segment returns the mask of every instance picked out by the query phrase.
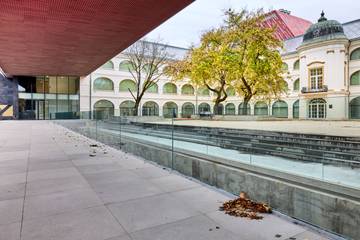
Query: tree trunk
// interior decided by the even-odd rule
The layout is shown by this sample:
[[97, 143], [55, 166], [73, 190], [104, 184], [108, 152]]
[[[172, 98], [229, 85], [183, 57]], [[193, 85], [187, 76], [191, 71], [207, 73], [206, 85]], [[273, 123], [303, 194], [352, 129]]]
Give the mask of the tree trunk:
[[140, 115], [139, 114], [139, 109], [140, 101], [136, 100], [135, 103], [133, 111], [133, 115], [136, 116]]
[[248, 108], [248, 105], [251, 98], [251, 96], [246, 96], [245, 98], [244, 96], [243, 105], [243, 106], [241, 114], [244, 115], [250, 115], [252, 114], [247, 112]]

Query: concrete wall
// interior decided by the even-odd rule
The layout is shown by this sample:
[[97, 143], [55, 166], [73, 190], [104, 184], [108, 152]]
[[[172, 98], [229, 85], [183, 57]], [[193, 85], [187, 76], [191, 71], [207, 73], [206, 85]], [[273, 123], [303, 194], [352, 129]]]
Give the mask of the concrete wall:
[[164, 166], [169, 167], [185, 175], [190, 176], [203, 182], [227, 191], [237, 195], [242, 191], [247, 192], [252, 199], [265, 202], [278, 211], [290, 216], [320, 227], [327, 230], [347, 237], [353, 239], [359, 239], [360, 233], [360, 194], [358, 190], [341, 187], [340, 186], [266, 169], [219, 159], [210, 159], [209, 156], [204, 156], [186, 153], [182, 153], [180, 150], [172, 153], [170, 149], [166, 149], [134, 141], [128, 138], [123, 138], [122, 150], [129, 152]]

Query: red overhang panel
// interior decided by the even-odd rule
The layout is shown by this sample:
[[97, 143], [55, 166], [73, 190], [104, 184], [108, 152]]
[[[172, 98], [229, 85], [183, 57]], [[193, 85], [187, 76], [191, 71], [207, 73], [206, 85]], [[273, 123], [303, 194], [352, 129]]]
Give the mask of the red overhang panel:
[[194, 1], [192, 0], [58, 0], [0, 0], [0, 66], [6, 74], [13, 75], [72, 75], [81, 76], [86, 75], [123, 50], [147, 33]]

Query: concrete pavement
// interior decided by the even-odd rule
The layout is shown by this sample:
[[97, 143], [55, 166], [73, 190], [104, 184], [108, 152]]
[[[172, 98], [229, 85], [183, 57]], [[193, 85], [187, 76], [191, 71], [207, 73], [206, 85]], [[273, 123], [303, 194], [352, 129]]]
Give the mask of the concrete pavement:
[[[274, 214], [265, 216], [261, 221], [250, 220], [228, 216], [217, 210], [222, 202], [233, 197], [140, 159], [129, 154], [100, 145], [93, 147], [89, 146], [97, 143], [49, 122], [45, 121], [0, 121], [0, 240], [126, 240], [133, 239], [138, 240], [217, 239], [263, 240], [274, 239], [319, 240], [327, 238], [287, 219]], [[94, 153], [92, 157], [89, 153]]]

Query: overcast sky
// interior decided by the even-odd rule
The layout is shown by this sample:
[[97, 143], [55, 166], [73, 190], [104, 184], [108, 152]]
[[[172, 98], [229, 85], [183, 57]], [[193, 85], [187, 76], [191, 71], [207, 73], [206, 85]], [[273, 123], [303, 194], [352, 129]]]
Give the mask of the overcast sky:
[[250, 10], [260, 8], [267, 10], [284, 9], [291, 11], [291, 14], [308, 20], [315, 23], [319, 17], [323, 9], [327, 18], [337, 20], [342, 23], [354, 20], [360, 18], [360, 0], [196, 0], [196, 1], [164, 23], [146, 36], [149, 40], [161, 38], [166, 44], [182, 47], [188, 47], [193, 43], [198, 43], [202, 32], [218, 25], [222, 23], [224, 15], [222, 11], [231, 8], [236, 9], [240, 9], [245, 7]]

